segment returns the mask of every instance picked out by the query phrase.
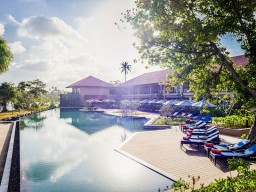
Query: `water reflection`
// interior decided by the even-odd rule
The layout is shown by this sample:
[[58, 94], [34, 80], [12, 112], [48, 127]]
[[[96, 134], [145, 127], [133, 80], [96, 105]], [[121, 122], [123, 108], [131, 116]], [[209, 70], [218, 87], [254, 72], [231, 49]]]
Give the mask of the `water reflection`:
[[116, 117], [114, 116], [106, 115], [95, 112], [80, 112], [76, 111], [70, 112], [71, 111], [67, 112], [61, 112], [60, 114], [60, 118], [66, 120], [66, 122], [71, 124], [79, 129], [85, 131], [88, 135], [93, 134], [97, 132], [111, 127], [115, 125], [118, 125], [125, 128], [125, 129], [129, 129], [132, 131], [142, 131], [142, 128], [145, 122], [145, 118], [144, 120], [136, 120], [129, 118]]
[[[35, 125], [27, 123], [25, 128], [21, 132], [21, 164], [22, 178], [21, 183], [22, 191], [33, 191], [40, 192], [48, 191], [65, 192], [76, 191], [80, 192], [107, 191], [135, 192], [156, 191], [166, 185], [170, 185], [171, 181], [159, 175], [114, 151], [114, 148], [121, 143], [120, 138], [123, 140], [136, 131], [142, 131], [143, 120], [122, 119], [114, 117], [92, 113], [68, 112], [49, 111], [40, 114], [45, 117], [41, 129], [31, 129]], [[29, 117], [24, 117], [23, 122], [30, 121]]]
[[43, 114], [41, 113], [37, 113], [26, 117], [22, 122], [21, 125], [21, 129], [25, 128], [26, 127], [32, 128], [35, 129], [39, 129], [43, 127], [44, 125], [44, 121], [46, 118], [47, 117]]

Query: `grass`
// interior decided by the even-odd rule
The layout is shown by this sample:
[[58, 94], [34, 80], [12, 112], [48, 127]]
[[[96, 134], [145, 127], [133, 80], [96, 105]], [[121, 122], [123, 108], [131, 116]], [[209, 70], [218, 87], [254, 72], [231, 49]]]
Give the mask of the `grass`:
[[1, 112], [0, 115], [0, 120], [2, 120], [2, 119], [11, 117], [24, 114], [31, 112], [32, 111], [24, 110], [20, 110], [20, 111], [6, 112]]
[[162, 117], [162, 118], [157, 119], [155, 123], [153, 124], [158, 125], [178, 125], [182, 122], [186, 122], [185, 121], [186, 118], [172, 118], [174, 119], [170, 118], [166, 118]]

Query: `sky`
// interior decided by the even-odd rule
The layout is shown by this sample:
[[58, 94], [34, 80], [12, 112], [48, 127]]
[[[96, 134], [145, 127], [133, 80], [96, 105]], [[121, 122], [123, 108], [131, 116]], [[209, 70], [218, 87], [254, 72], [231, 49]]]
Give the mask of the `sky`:
[[[0, 13], [0, 36], [6, 39], [14, 56], [14, 60], [9, 71], [0, 75], [0, 83], [5, 82], [11, 82], [16, 84], [22, 81], [26, 81], [33, 80], [37, 78], [47, 83], [48, 87], [57, 87], [62, 90], [67, 86], [81, 79], [91, 75], [107, 82], [118, 80], [124, 82], [124, 75], [120, 71], [120, 64], [126, 60], [131, 65], [132, 71], [127, 75], [127, 80], [150, 71], [160, 70], [159, 66], [146, 68], [146, 64], [136, 63], [132, 61], [139, 58], [137, 51], [132, 44], [137, 41], [130, 27], [120, 30], [114, 23], [119, 21], [122, 18], [121, 13], [134, 6], [134, 0], [1, 0]], [[227, 46], [233, 56], [241, 54], [241, 51], [234, 46], [235, 41], [230, 38], [223, 38], [222, 43]]]

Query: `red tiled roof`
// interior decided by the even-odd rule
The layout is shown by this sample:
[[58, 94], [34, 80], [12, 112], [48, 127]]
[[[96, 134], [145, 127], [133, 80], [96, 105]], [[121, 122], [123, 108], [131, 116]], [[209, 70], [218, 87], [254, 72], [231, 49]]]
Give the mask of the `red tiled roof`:
[[141, 85], [146, 84], [150, 84], [164, 82], [168, 81], [166, 79], [167, 74], [171, 73], [175, 70], [171, 69], [168, 69], [164, 70], [158, 71], [146, 73], [132, 79], [125, 82], [120, 85], [121, 87], [126, 86]]
[[79, 87], [88, 87], [86, 86], [93, 87], [113, 87], [113, 85], [111, 85], [111, 84], [101, 80], [92, 76], [89, 76], [76, 82], [66, 87], [66, 88]]
[[238, 67], [243, 66], [244, 67], [248, 62], [248, 58], [247, 58], [243, 55], [239, 55], [241, 56], [235, 56], [230, 58], [236, 65]]

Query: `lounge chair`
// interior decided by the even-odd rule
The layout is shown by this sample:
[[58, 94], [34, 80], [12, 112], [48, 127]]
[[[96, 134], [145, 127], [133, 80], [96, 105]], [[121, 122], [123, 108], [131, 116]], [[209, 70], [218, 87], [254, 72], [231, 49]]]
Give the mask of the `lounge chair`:
[[213, 159], [215, 166], [216, 164], [217, 159], [225, 159], [235, 157], [245, 158], [249, 158], [253, 156], [256, 156], [256, 144], [253, 145], [247, 149], [243, 151], [238, 152], [236, 151], [223, 151], [216, 149], [211, 149], [210, 153], [210, 157], [212, 161]]
[[182, 118], [186, 116], [186, 113], [182, 112], [184, 113], [182, 113], [179, 115], [173, 116], [176, 118]]
[[219, 144], [220, 140], [219, 138], [219, 134], [216, 134], [211, 137], [206, 139], [182, 139], [180, 143], [180, 147], [184, 146], [182, 145], [184, 144], [197, 145], [197, 146], [199, 150], [199, 146], [204, 145], [205, 142], [210, 143], [210, 142], [215, 144]]
[[205, 122], [201, 122], [200, 124], [189, 127], [182, 127], [182, 131], [184, 131], [182, 132], [190, 130], [192, 133], [192, 130], [198, 129], [202, 129], [205, 128], [206, 124]]
[[241, 140], [234, 144], [228, 144], [222, 143], [218, 145], [213, 145], [213, 147], [210, 143], [210, 145], [205, 144], [204, 146], [205, 152], [206, 152], [208, 157], [209, 157], [210, 152], [212, 148], [217, 149], [223, 151], [237, 151], [244, 150], [249, 146], [250, 142], [250, 141], [246, 139], [242, 139], [244, 140]]
[[196, 139], [205, 140], [212, 137], [217, 134], [219, 134], [219, 131], [216, 130], [211, 133], [212, 134], [206, 135], [198, 135], [184, 136], [183, 139], [185, 140], [192, 139]]
[[191, 132], [189, 132], [185, 133], [189, 136], [192, 135], [209, 135], [213, 132], [217, 130], [217, 127], [215, 126], [213, 126], [207, 129], [195, 129]]
[[179, 112], [175, 112], [171, 114], [168, 116], [172, 118], [175, 117], [177, 115], [178, 115]]

